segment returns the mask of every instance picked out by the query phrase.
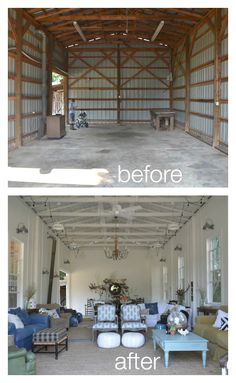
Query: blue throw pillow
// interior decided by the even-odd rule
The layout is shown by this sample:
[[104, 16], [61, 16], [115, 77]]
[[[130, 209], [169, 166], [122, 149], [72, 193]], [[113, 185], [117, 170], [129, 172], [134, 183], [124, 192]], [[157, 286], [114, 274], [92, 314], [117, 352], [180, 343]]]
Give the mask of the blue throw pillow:
[[145, 303], [146, 310], [147, 309], [149, 309], [149, 314], [152, 315], [158, 314], [158, 303], [156, 302], [154, 303]]
[[10, 308], [9, 313], [16, 315], [20, 318], [24, 325], [28, 325], [31, 324], [31, 320], [29, 314], [24, 310], [23, 310], [19, 307], [15, 309], [11, 309]]

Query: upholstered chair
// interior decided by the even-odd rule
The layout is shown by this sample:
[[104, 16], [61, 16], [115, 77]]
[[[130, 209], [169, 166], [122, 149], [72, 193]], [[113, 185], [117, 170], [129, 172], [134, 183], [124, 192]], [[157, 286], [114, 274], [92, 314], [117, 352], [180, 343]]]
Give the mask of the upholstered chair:
[[98, 306], [97, 316], [96, 314], [94, 318], [94, 323], [92, 328], [93, 332], [93, 342], [95, 339], [95, 333], [100, 332], [106, 332], [113, 331], [118, 332], [118, 319], [116, 313], [116, 309], [114, 305], [113, 305], [106, 304]]
[[121, 327], [122, 335], [124, 331], [142, 331], [146, 332], [147, 330], [147, 325], [141, 321], [141, 311], [139, 306], [137, 305], [132, 304], [128, 305], [122, 305], [121, 308]]

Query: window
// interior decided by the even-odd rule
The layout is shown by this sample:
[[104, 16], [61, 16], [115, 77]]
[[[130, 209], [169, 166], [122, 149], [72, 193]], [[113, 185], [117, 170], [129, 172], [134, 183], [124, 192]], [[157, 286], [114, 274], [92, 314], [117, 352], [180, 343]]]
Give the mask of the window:
[[184, 258], [183, 256], [179, 256], [178, 259], [178, 289], [184, 289]]
[[166, 301], [168, 300], [168, 285], [167, 278], [168, 280], [167, 270], [167, 266], [163, 266], [163, 300]]
[[23, 251], [22, 253], [23, 245], [21, 242], [14, 240], [10, 240], [9, 259], [9, 269], [8, 292], [8, 303], [9, 307], [23, 306]]
[[207, 298], [209, 303], [221, 303], [221, 262], [220, 251], [219, 238], [215, 237], [207, 240]]

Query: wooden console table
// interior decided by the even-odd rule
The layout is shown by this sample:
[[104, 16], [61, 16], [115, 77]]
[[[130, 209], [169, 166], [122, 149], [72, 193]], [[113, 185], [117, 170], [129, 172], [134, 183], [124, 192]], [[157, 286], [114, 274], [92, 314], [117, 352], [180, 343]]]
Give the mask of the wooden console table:
[[218, 307], [208, 306], [200, 306], [202, 307], [198, 307], [197, 310], [197, 312], [198, 316], [200, 312], [204, 314], [204, 315], [208, 315], [212, 314], [213, 315], [217, 313], [215, 312], [217, 312], [219, 308]]
[[175, 113], [173, 110], [169, 109], [151, 109], [150, 111], [151, 119], [151, 123], [154, 129], [159, 130], [162, 128], [163, 128], [163, 124], [161, 124], [161, 123], [163, 119], [164, 124], [164, 128], [168, 129], [169, 130], [173, 130], [174, 128], [174, 123]]

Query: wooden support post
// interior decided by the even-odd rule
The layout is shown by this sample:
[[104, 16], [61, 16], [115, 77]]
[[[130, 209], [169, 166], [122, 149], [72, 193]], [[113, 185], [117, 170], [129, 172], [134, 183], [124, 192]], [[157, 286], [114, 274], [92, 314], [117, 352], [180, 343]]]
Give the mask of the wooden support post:
[[173, 62], [173, 49], [171, 49], [170, 52], [171, 55], [170, 60], [170, 67], [169, 88], [170, 105], [170, 109], [174, 108], [173, 107], [173, 75], [174, 71]]
[[186, 36], [185, 48], [186, 58], [185, 78], [185, 131], [188, 132], [190, 131], [190, 53], [190, 47], [189, 36]]
[[22, 129], [22, 52], [23, 30], [23, 24], [22, 9], [18, 8], [16, 11], [16, 32], [17, 30], [16, 39], [16, 66], [15, 89], [15, 97], [16, 95], [15, 104], [15, 129], [16, 147], [22, 146], [22, 138], [23, 134]]
[[48, 304], [51, 303], [52, 293], [53, 282], [54, 274], [55, 257], [56, 255], [56, 246], [57, 242], [55, 238], [52, 238], [52, 242], [51, 259], [50, 270], [49, 277], [48, 294], [47, 298], [47, 302]]
[[120, 51], [120, 47], [118, 43], [117, 48], [117, 124], [120, 124], [120, 113], [121, 95], [120, 89], [121, 85], [121, 72]]
[[[69, 123], [68, 116], [68, 75], [65, 75], [64, 78], [63, 86], [64, 94], [64, 108], [65, 122], [66, 124]], [[68, 71], [68, 53], [66, 56], [66, 67], [65, 69], [67, 73]]]
[[48, 38], [47, 47], [47, 85], [48, 83], [47, 90], [47, 115], [52, 115], [52, 92], [53, 94], [52, 85], [52, 79], [53, 61], [52, 57], [53, 51], [53, 41], [51, 37]]
[[214, 82], [214, 111], [213, 134], [213, 147], [218, 147], [220, 143], [220, 100], [221, 94], [220, 96], [221, 90], [221, 61], [220, 63], [221, 49], [220, 31], [221, 27], [221, 10], [220, 8], [216, 8], [215, 13], [215, 58], [214, 67], [215, 71]]

